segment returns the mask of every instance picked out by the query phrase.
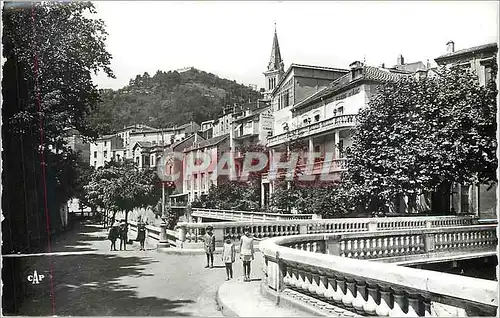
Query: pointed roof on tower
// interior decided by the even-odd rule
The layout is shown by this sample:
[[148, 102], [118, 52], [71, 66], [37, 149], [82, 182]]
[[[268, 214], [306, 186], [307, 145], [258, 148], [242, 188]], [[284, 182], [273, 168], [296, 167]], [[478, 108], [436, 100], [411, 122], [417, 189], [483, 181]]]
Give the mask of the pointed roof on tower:
[[276, 22], [275, 24], [275, 29], [272, 48], [270, 60], [268, 66], [268, 71], [279, 70], [283, 70], [284, 68], [284, 64], [282, 60], [279, 45], [276, 28]]

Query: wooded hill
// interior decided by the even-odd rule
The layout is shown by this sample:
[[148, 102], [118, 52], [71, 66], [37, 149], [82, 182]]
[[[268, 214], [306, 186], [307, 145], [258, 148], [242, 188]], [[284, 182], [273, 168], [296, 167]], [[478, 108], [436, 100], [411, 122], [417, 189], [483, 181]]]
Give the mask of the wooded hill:
[[132, 124], [141, 123], [156, 127], [169, 127], [194, 121], [200, 123], [206, 120], [215, 119], [227, 105], [242, 104], [255, 101], [261, 97], [260, 93], [233, 80], [223, 79], [213, 74], [192, 68], [183, 72], [171, 71], [167, 72], [157, 71], [155, 75], [151, 77], [147, 72], [130, 80], [129, 85], [117, 90], [104, 90], [101, 96], [102, 101], [96, 111], [92, 114], [90, 119], [92, 124], [101, 134], [110, 133]]

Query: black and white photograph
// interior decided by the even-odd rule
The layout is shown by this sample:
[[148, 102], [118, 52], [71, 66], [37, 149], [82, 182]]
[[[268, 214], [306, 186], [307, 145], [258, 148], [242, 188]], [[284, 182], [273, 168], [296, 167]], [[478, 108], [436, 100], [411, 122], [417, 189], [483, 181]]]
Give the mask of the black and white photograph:
[[493, 317], [499, 315], [498, 275], [498, 82], [499, 1], [88, 1], [66, 0], [62, 1], [2, 1], [2, 98], [1, 217], [2, 316], [354, 317]]

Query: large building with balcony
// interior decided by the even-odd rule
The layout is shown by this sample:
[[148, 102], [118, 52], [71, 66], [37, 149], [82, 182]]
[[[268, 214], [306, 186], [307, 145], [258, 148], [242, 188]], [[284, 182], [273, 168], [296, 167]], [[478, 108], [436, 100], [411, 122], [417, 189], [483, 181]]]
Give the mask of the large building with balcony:
[[[345, 154], [346, 148], [352, 145], [351, 130], [354, 126], [356, 121], [356, 114], [362, 109], [367, 106], [370, 99], [376, 91], [378, 86], [386, 82], [395, 81], [404, 76], [408, 76], [409, 72], [368, 66], [358, 61], [350, 64], [350, 71], [339, 78], [330, 82], [327, 86], [299, 101], [289, 108], [290, 116], [287, 121], [283, 122], [283, 131], [268, 138], [268, 147], [273, 151], [284, 151], [288, 148], [290, 143], [301, 140], [306, 143], [308, 154], [297, 164], [306, 170], [307, 157], [311, 157], [315, 154], [313, 170], [311, 172], [315, 177], [322, 173], [324, 167], [328, 165], [332, 180], [341, 176], [340, 172], [344, 170]], [[274, 181], [266, 177], [262, 181], [263, 205], [267, 201], [266, 197], [272, 193], [274, 188]]]

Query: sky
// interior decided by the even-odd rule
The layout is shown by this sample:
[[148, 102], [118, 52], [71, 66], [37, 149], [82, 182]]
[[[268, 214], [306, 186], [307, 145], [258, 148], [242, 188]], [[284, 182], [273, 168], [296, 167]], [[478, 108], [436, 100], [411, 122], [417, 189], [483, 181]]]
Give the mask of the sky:
[[396, 64], [398, 55], [402, 54], [406, 62], [432, 60], [446, 52], [446, 43], [453, 39], [456, 50], [498, 41], [498, 1], [422, 1], [401, 2], [397, 1], [378, 2], [324, 1], [313, 2], [289, 1], [260, 2], [244, 1], [218, 2], [158, 1], [146, 2], [96, 1], [95, 5], [98, 12], [96, 16], [104, 21], [108, 30], [107, 48], [113, 57], [111, 66], [117, 79], [111, 79], [102, 74], [95, 76], [94, 81], [99, 87], [117, 89], [127, 85], [130, 79], [147, 71], [152, 76], [158, 70], [167, 71], [191, 66], [246, 85], [252, 84], [264, 87], [264, 72], [269, 61], [275, 27], [275, 22], [285, 70], [291, 63], [346, 68], [352, 62], [358, 60], [374, 66]]

